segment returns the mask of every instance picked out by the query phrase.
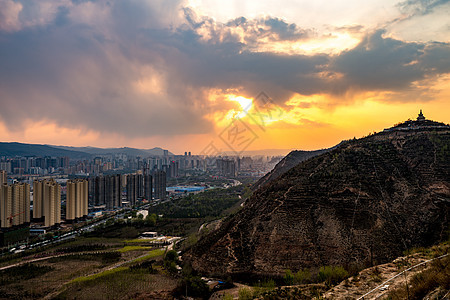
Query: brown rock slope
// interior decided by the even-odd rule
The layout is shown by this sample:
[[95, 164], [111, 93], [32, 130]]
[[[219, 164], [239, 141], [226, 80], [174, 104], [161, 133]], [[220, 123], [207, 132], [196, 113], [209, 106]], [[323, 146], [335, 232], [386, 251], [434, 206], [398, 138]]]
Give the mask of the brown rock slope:
[[224, 220], [220, 228], [203, 238], [182, 257], [192, 262], [194, 268], [204, 273], [219, 275], [232, 274], [236, 277], [254, 275], [278, 275], [289, 269], [295, 271], [301, 268], [328, 265], [354, 265], [382, 263], [397, 256], [406, 248], [428, 245], [442, 239], [449, 225], [450, 183], [450, 132], [448, 128], [393, 131], [380, 133], [363, 139], [346, 142], [334, 150], [315, 157], [301, 163], [254, 193], [242, 210]]

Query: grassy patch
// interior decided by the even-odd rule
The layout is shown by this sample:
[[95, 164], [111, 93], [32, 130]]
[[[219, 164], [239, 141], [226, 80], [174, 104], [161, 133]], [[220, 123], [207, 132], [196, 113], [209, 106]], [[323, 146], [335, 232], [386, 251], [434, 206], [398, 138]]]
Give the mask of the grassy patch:
[[118, 252], [122, 253], [130, 251], [144, 251], [149, 250], [153, 247], [138, 246], [134, 245], [132, 246], [126, 246], [121, 249], [118, 250]]
[[139, 262], [154, 258], [160, 256], [161, 256], [165, 253], [165, 249], [157, 249], [150, 251], [148, 254], [135, 260], [134, 262]]
[[154, 241], [156, 241], [156, 239], [132, 239], [130, 240], [126, 240], [125, 243], [150, 243]]
[[103, 272], [96, 274], [88, 276], [85, 276], [79, 277], [71, 281], [71, 283], [79, 283], [101, 279], [104, 277], [109, 277], [120, 272], [123, 272], [129, 269], [126, 267], [119, 267], [111, 270], [107, 270]]

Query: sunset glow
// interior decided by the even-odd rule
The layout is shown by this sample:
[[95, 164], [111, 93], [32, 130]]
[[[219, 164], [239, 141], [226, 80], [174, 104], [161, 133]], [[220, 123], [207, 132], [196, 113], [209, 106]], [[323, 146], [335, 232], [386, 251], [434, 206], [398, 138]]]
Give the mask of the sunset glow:
[[229, 101], [233, 101], [238, 102], [240, 106], [242, 111], [240, 112], [234, 112], [237, 113], [234, 117], [235, 118], [244, 118], [248, 113], [250, 109], [251, 111], [252, 105], [252, 99], [249, 99], [242, 96], [229, 95], [227, 96]]
[[237, 120], [257, 136], [247, 150], [270, 149], [313, 149], [330, 147], [345, 139], [363, 136], [416, 116], [420, 108], [429, 119], [450, 123], [450, 28], [447, 14], [450, 4], [446, 2], [402, 1], [287, 1], [282, 5], [274, 1], [225, 2], [212, 0], [115, 2], [93, 1], [42, 1], [32, 4], [27, 1], [0, 0], [0, 140], [73, 146], [165, 148], [175, 153], [199, 152]]

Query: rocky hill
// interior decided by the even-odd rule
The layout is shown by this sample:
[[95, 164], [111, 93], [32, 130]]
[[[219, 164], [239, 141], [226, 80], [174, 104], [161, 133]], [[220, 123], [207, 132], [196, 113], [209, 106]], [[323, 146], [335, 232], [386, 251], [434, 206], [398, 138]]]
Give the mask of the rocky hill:
[[203, 273], [219, 275], [233, 275], [237, 277], [280, 275], [287, 269], [295, 271], [305, 267], [314, 268], [324, 265], [362, 266], [385, 262], [399, 255], [406, 248], [429, 245], [444, 238], [449, 225], [450, 189], [450, 126], [410, 126], [399, 130], [388, 130], [362, 139], [345, 142], [335, 149], [302, 162], [255, 192], [240, 211], [224, 220], [219, 228], [203, 238], [183, 256], [194, 268]]
[[255, 190], [274, 180], [289, 170], [297, 165], [301, 162], [313, 157], [331, 150], [332, 148], [326, 149], [311, 151], [296, 150], [292, 151], [281, 160], [274, 168], [274, 169], [261, 178], [253, 185], [252, 189]]

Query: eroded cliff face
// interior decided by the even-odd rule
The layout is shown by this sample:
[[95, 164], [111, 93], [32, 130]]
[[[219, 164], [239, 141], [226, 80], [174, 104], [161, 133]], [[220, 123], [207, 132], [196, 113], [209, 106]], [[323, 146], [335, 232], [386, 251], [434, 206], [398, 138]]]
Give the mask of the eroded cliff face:
[[324, 265], [343, 265], [381, 263], [398, 255], [406, 248], [428, 245], [443, 238], [449, 225], [450, 189], [450, 129], [437, 132], [425, 131], [410, 133], [395, 133], [381, 134], [345, 143], [336, 149], [303, 162], [255, 192], [241, 211], [223, 221], [221, 227], [198, 242], [184, 257], [191, 262], [195, 269], [207, 274], [262, 275], [280, 275], [287, 269], [296, 270], [306, 267], [316, 267]]

